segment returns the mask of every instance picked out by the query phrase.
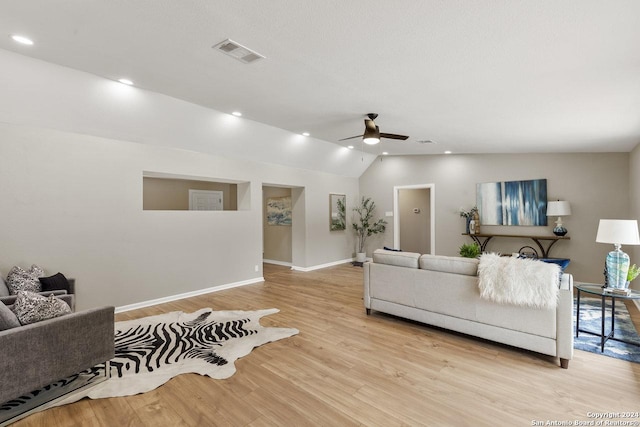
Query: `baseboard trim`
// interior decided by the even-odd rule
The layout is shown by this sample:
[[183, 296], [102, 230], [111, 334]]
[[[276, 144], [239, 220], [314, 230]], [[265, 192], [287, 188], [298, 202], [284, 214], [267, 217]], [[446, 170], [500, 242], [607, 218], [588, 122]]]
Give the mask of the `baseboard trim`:
[[283, 266], [291, 267], [293, 263], [289, 262], [279, 261], [277, 260], [263, 259], [263, 263], [278, 265]]
[[353, 258], [348, 258], [350, 259], [345, 259], [324, 264], [307, 267], [291, 266], [291, 269], [296, 271], [307, 272], [324, 268], [330, 267], [347, 263], [351, 262], [355, 259]]
[[192, 297], [215, 292], [248, 285], [264, 282], [264, 278], [262, 277], [251, 279], [222, 285], [188, 292], [169, 296], [118, 307], [115, 308], [115, 313], [120, 313], [156, 305]]

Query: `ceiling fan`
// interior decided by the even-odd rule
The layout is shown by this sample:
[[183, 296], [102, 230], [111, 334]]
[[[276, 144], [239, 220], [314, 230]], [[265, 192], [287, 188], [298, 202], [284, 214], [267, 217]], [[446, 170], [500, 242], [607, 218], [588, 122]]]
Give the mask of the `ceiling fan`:
[[357, 138], [363, 138], [363, 142], [370, 145], [374, 145], [380, 142], [380, 138], [386, 138], [391, 139], [404, 140], [408, 139], [408, 136], [396, 134], [385, 133], [381, 133], [378, 126], [374, 124], [374, 120], [378, 117], [378, 113], [368, 113], [367, 116], [369, 118], [364, 120], [365, 126], [364, 134], [341, 139], [338, 141], [342, 141]]

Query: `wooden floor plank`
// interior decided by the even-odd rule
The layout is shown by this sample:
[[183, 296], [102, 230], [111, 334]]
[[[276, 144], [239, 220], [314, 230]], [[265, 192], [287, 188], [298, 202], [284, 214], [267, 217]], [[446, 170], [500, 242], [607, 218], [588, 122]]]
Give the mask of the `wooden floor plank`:
[[[560, 369], [556, 358], [514, 348], [375, 312], [367, 317], [362, 303], [362, 269], [347, 264], [310, 272], [298, 272], [282, 266], [264, 265], [265, 283], [245, 286], [119, 314], [116, 320], [126, 320], [178, 310], [191, 312], [208, 306], [216, 310], [251, 310], [278, 308], [281, 312], [262, 318], [263, 326], [294, 327], [300, 329], [299, 335], [260, 347], [236, 362], [237, 374], [226, 380], [215, 380], [194, 374], [183, 375], [144, 395], [91, 401], [87, 400], [35, 414], [17, 422], [14, 426], [147, 426], [158, 425], [213, 426], [351, 425], [382, 426], [422, 425], [456, 426], [532, 425], [532, 420], [588, 420], [587, 412], [637, 411], [640, 400], [640, 365], [577, 350], [568, 370]], [[637, 328], [639, 316], [636, 307], [629, 305], [629, 309]]]

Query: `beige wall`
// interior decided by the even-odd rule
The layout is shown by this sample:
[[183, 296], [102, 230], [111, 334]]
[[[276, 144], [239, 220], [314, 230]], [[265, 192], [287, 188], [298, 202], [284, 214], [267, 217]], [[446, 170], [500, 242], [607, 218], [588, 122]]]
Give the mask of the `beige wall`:
[[143, 210], [189, 210], [189, 189], [200, 190], [223, 191], [223, 210], [237, 210], [237, 184], [205, 181], [144, 177], [143, 180]]
[[[640, 144], [630, 153], [629, 160], [629, 187], [630, 212], [629, 219], [633, 219], [640, 220]], [[627, 246], [625, 250], [630, 256], [631, 262], [640, 265], [640, 246], [631, 247]], [[631, 283], [631, 287], [640, 290], [640, 278], [638, 278]]]
[[[458, 212], [460, 207], [469, 208], [475, 205], [476, 183], [485, 182], [547, 178], [548, 198], [569, 200], [572, 208], [572, 215], [563, 219], [572, 240], [558, 242], [551, 251], [551, 257], [566, 257], [572, 259], [568, 271], [574, 274], [576, 280], [601, 282], [605, 256], [610, 249], [607, 245], [596, 243], [595, 239], [599, 218], [625, 218], [630, 214], [629, 153], [578, 153], [574, 154], [512, 154], [417, 156], [385, 157], [383, 161], [373, 163], [360, 179], [360, 192], [364, 195], [372, 196], [381, 212], [393, 210], [393, 186], [435, 183], [435, 206], [435, 254], [456, 255], [461, 244], [470, 242], [469, 238], [461, 235], [464, 231], [464, 223]], [[552, 225], [545, 227], [517, 227], [483, 226], [482, 231], [506, 234], [524, 234], [551, 235]], [[531, 240], [496, 238], [489, 243], [487, 250], [510, 253], [526, 245], [535, 246]], [[393, 242], [393, 225], [390, 220], [388, 231], [378, 243], [378, 247], [385, 245], [391, 246]], [[369, 246], [369, 252], [375, 247]]]
[[[267, 224], [266, 217], [266, 202], [268, 198], [275, 197], [291, 197], [292, 193], [290, 188], [273, 187], [263, 186], [263, 199], [262, 203], [263, 213], [263, 240], [264, 248], [263, 259], [268, 260], [277, 261], [285, 263], [292, 263], [292, 226], [277, 226]], [[292, 214], [292, 223], [297, 220]]]
[[[400, 189], [399, 194], [398, 205], [400, 216], [400, 248], [405, 251], [423, 253], [430, 253], [430, 189]], [[419, 213], [414, 213], [415, 208], [419, 209]]]

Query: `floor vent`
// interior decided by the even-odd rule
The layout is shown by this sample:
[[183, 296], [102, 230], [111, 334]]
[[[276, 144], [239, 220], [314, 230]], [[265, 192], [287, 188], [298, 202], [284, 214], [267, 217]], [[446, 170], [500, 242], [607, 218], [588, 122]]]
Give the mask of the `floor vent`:
[[227, 39], [213, 46], [213, 48], [222, 52], [244, 63], [249, 64], [265, 58], [266, 57], [230, 39]]

